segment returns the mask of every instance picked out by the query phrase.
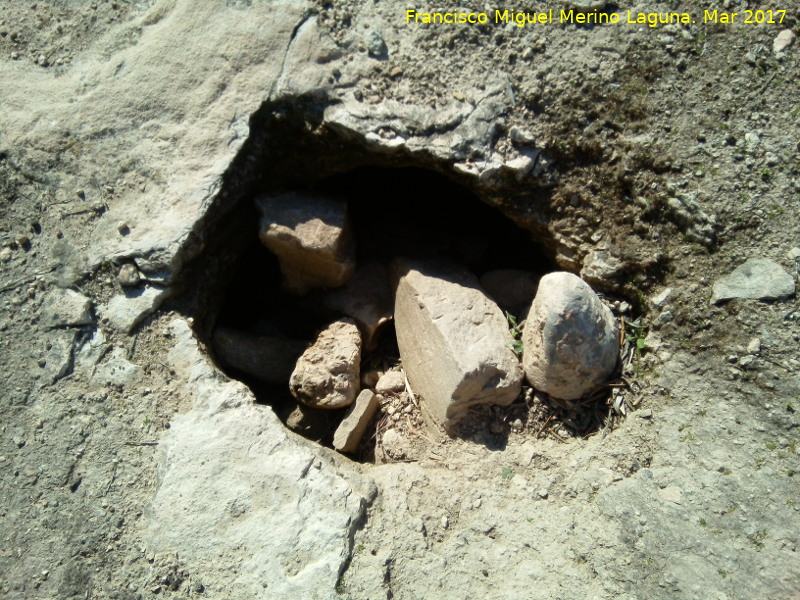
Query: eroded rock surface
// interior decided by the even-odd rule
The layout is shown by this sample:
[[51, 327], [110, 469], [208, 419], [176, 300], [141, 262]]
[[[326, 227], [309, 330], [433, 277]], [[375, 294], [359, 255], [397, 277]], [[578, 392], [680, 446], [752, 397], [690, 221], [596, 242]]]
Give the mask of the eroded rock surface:
[[315, 342], [299, 358], [290, 379], [290, 391], [297, 399], [311, 407], [330, 409], [343, 408], [353, 403], [359, 391], [361, 348], [361, 336], [353, 320], [344, 318], [334, 322], [319, 334]]
[[255, 201], [261, 216], [259, 236], [263, 244], [277, 256], [288, 289], [301, 296], [314, 288], [340, 287], [351, 277], [355, 268], [354, 246], [347, 216], [347, 207], [344, 202], [326, 196], [308, 193], [289, 192], [283, 194], [259, 196]]
[[589, 285], [575, 275], [567, 272], [554, 272], [543, 277], [527, 319], [523, 334], [524, 351], [523, 361], [526, 377], [533, 387], [558, 398], [570, 400], [578, 399], [605, 381], [612, 373], [618, 361], [619, 349], [619, 329], [611, 310], [603, 304]]
[[43, 318], [46, 325], [51, 328], [81, 326], [92, 324], [93, 320], [91, 312], [92, 303], [89, 298], [75, 291], [68, 289], [56, 289], [48, 294], [45, 303]]
[[772, 300], [786, 298], [793, 295], [795, 291], [795, 280], [780, 265], [771, 260], [763, 258], [751, 258], [728, 275], [722, 277], [714, 283], [711, 303], [714, 304], [733, 299], [753, 299]]
[[422, 396], [431, 415], [449, 431], [460, 420], [470, 406], [478, 404], [509, 405], [520, 394], [522, 375], [519, 363], [511, 348], [512, 341], [505, 318], [498, 307], [481, 289], [475, 276], [459, 268], [448, 265], [399, 261], [396, 266], [398, 279], [395, 301], [395, 321], [398, 344], [405, 371], [413, 390]]

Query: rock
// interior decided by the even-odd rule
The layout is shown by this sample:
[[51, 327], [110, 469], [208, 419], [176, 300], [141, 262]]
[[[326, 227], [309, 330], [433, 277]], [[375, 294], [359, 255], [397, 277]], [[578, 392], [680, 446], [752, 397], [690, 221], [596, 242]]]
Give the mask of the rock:
[[352, 275], [355, 267], [354, 246], [345, 203], [320, 194], [290, 192], [282, 194], [256, 197], [256, 204], [261, 216], [259, 236], [263, 245], [277, 256], [288, 289], [294, 293], [301, 295], [315, 288], [337, 287], [344, 284]]
[[662, 308], [666, 303], [669, 298], [673, 292], [673, 288], [669, 287], [663, 290], [651, 299], [651, 304], [656, 308]]
[[385, 455], [394, 460], [400, 460], [414, 456], [414, 449], [410, 442], [401, 432], [393, 428], [385, 431], [382, 436], [381, 441], [382, 448]]
[[81, 326], [93, 324], [93, 320], [91, 312], [92, 302], [88, 297], [69, 289], [56, 289], [46, 296], [43, 310], [44, 322], [49, 328]]
[[9, 247], [5, 247], [1, 249], [0, 250], [0, 261], [5, 263], [10, 261], [12, 257], [12, 252], [10, 248]]
[[587, 280], [603, 285], [616, 277], [622, 272], [624, 265], [621, 260], [612, 253], [610, 249], [599, 248], [588, 253], [584, 260], [584, 265], [581, 271], [581, 276]]
[[353, 320], [344, 318], [333, 323], [320, 333], [313, 345], [306, 350], [297, 361], [296, 366], [290, 378], [289, 388], [294, 397], [309, 406], [317, 408], [334, 409], [346, 407], [353, 403], [359, 390], [359, 381], [361, 350], [361, 339], [358, 329]]
[[101, 329], [98, 328], [93, 334], [78, 350], [75, 357], [75, 364], [76, 370], [80, 370], [90, 376], [93, 374], [95, 366], [100, 360], [107, 349], [106, 339]]
[[715, 304], [732, 299], [748, 299], [771, 300], [782, 299], [792, 296], [795, 291], [795, 280], [783, 268], [772, 260], [761, 258], [751, 258], [728, 275], [722, 277], [714, 283], [711, 304]]
[[115, 296], [105, 305], [100, 307], [99, 311], [102, 318], [107, 320], [115, 329], [129, 334], [145, 317], [154, 312], [167, 296], [168, 290], [157, 286], [147, 286], [141, 288], [129, 289], [122, 295]]
[[377, 393], [383, 395], [389, 395], [402, 393], [405, 389], [405, 379], [403, 373], [399, 371], [388, 371], [383, 374], [377, 382], [375, 388]]
[[362, 333], [363, 343], [366, 348], [371, 348], [374, 335], [378, 328], [392, 318], [393, 305], [387, 269], [379, 263], [371, 262], [358, 267], [353, 276], [343, 287], [321, 293], [319, 300], [320, 304], [327, 309], [339, 312], [354, 319]]
[[800, 247], [794, 247], [787, 252], [787, 256], [789, 260], [796, 261], [800, 260]]
[[376, 58], [386, 58], [388, 54], [388, 49], [380, 31], [372, 30], [367, 33], [365, 40], [366, 45], [369, 56]]
[[479, 278], [481, 286], [486, 292], [500, 307], [503, 311], [507, 311], [520, 318], [530, 305], [536, 293], [538, 279], [531, 273], [525, 271], [508, 269], [487, 272]]
[[53, 332], [49, 342], [49, 348], [45, 356], [45, 360], [44, 371], [41, 378], [42, 384], [47, 384], [52, 383], [66, 376], [73, 371], [73, 355], [74, 346], [78, 331], [74, 330], [68, 330]]
[[773, 41], [773, 52], [777, 55], [783, 52], [793, 45], [796, 39], [796, 34], [790, 29], [785, 29], [778, 34]]
[[129, 263], [125, 263], [120, 269], [117, 276], [117, 279], [121, 286], [126, 287], [135, 287], [140, 283], [141, 277], [140, 273], [136, 265]]
[[290, 413], [286, 419], [286, 426], [293, 431], [309, 439], [322, 440], [330, 437], [331, 426], [330, 419], [330, 414], [327, 410], [322, 410], [309, 407], [299, 402], [294, 410]]
[[715, 231], [717, 226], [716, 216], [707, 214], [703, 211], [695, 195], [689, 194], [670, 198], [667, 202], [667, 212], [672, 221], [681, 229], [687, 241], [708, 247], [713, 245], [716, 239]]
[[380, 397], [370, 390], [362, 390], [351, 409], [339, 426], [334, 434], [333, 445], [336, 450], [345, 453], [351, 453], [356, 451], [367, 428], [379, 405]]
[[760, 354], [761, 350], [761, 342], [760, 338], [753, 338], [750, 342], [747, 347], [747, 352], [752, 355], [756, 355]]
[[413, 390], [421, 396], [434, 419], [449, 430], [463, 417], [470, 406], [478, 404], [509, 405], [520, 393], [522, 376], [519, 363], [511, 347], [512, 340], [505, 318], [497, 305], [481, 290], [476, 277], [455, 266], [399, 261], [396, 266], [398, 279], [395, 298], [395, 324], [398, 343], [404, 369]]
[[578, 399], [604, 382], [614, 372], [619, 356], [619, 327], [611, 311], [585, 282], [573, 274], [565, 272], [555, 272], [544, 276], [541, 280], [523, 332], [524, 353], [523, 361], [526, 377], [533, 387], [558, 398], [569, 400]]
[[233, 368], [264, 382], [282, 385], [287, 385], [298, 358], [307, 347], [305, 342], [281, 338], [274, 336], [252, 334], [225, 327], [218, 327], [212, 336], [214, 352], [226, 366]]
[[131, 384], [141, 377], [143, 371], [141, 367], [127, 360], [127, 353], [124, 348], [118, 347], [113, 349], [110, 356], [107, 360], [96, 367], [92, 381], [97, 383], [109, 385], [124, 386]]

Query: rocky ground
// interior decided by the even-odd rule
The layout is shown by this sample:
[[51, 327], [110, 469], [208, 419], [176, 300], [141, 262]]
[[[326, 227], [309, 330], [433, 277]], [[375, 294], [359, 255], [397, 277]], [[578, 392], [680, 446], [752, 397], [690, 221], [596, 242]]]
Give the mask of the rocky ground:
[[[799, 310], [796, 294], [711, 302], [715, 283], [752, 258], [769, 259], [796, 282], [800, 257], [800, 124], [797, 43], [781, 48], [800, 20], [796, 7], [753, 2], [617, 2], [612, 12], [691, 11], [694, 25], [406, 25], [402, 8], [388, 3], [229, 2], [219, 5], [162, 0], [155, 2], [97, 2], [78, 10], [67, 3], [6, 2], [0, 17], [0, 246], [0, 392], [0, 593], [7, 598], [281, 597], [346, 598], [800, 598], [800, 460], [797, 449], [800, 402]], [[552, 267], [576, 272], [625, 312], [644, 348], [624, 374], [626, 385], [594, 407], [604, 425], [589, 436], [576, 436], [563, 409], [529, 395], [507, 409], [484, 409], [489, 438], [451, 437], [425, 427], [411, 408], [402, 440], [369, 462], [357, 462], [285, 429], [278, 399], [226, 376], [206, 346], [230, 291], [247, 293], [232, 273], [256, 235], [253, 195], [266, 189], [367, 184], [376, 197], [390, 199], [379, 224], [424, 221], [436, 208], [398, 198], [374, 170], [398, 167], [437, 172], [524, 227]], [[783, 24], [702, 24], [702, 10], [787, 9]], [[779, 278], [762, 265], [745, 278], [754, 296], [765, 296]], [[405, 413], [409, 400], [399, 398], [390, 416]]]

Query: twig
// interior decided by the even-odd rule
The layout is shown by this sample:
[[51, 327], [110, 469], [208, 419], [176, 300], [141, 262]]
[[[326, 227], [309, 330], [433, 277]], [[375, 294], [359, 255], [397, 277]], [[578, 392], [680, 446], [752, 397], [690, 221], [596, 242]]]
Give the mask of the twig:
[[408, 394], [415, 406], [419, 407], [418, 403], [411, 387], [405, 371], [403, 369], [402, 373], [403, 373], [405, 387]]
[[536, 434], [535, 439], [538, 439], [543, 430], [544, 430], [553, 418], [553, 414], [552, 416], [551, 414]]
[[159, 442], [125, 442], [124, 445], [129, 446], [157, 446]]

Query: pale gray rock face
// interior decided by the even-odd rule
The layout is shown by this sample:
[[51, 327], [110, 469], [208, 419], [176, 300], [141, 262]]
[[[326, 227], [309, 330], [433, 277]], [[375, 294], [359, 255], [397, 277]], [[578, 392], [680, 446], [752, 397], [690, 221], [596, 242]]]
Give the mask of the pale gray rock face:
[[395, 300], [395, 322], [398, 344], [405, 371], [414, 392], [422, 396], [431, 415], [449, 431], [462, 418], [470, 406], [480, 404], [509, 405], [520, 394], [522, 375], [519, 363], [511, 347], [512, 340], [505, 318], [499, 308], [481, 289], [475, 276], [457, 267], [398, 261], [396, 274], [398, 278]]
[[379, 405], [380, 397], [370, 390], [362, 390], [348, 414], [336, 430], [333, 439], [333, 445], [336, 450], [345, 453], [355, 452], [367, 428]]
[[512, 269], [503, 269], [488, 272], [480, 277], [480, 284], [490, 297], [495, 300], [501, 309], [519, 317], [527, 310], [536, 293], [538, 282], [535, 276], [530, 272]]
[[308, 193], [289, 192], [284, 194], [259, 196], [255, 202], [261, 216], [259, 235], [263, 245], [276, 255], [287, 287], [291, 292], [301, 295], [313, 289], [343, 286], [353, 274], [355, 267], [354, 245], [347, 215], [346, 203], [325, 196]]
[[131, 332], [145, 317], [155, 311], [168, 294], [168, 290], [157, 286], [147, 286], [142, 288], [128, 288], [124, 294], [115, 296], [105, 305], [101, 306], [99, 310], [101, 317], [107, 320], [115, 329], [127, 333]]
[[575, 275], [567, 272], [556, 272], [543, 276], [527, 319], [523, 334], [524, 351], [523, 363], [527, 379], [534, 388], [561, 399], [572, 400], [580, 398], [606, 380], [613, 372], [619, 357], [619, 327], [611, 311], [585, 282]]
[[143, 371], [141, 367], [128, 361], [126, 351], [122, 348], [117, 347], [113, 350], [107, 360], [96, 367], [92, 380], [97, 383], [110, 385], [125, 386], [131, 384], [141, 377]]
[[91, 312], [92, 302], [88, 297], [69, 289], [57, 289], [46, 296], [44, 311], [44, 321], [47, 326], [52, 328], [91, 325], [93, 321]]
[[361, 336], [353, 320], [344, 318], [334, 322], [319, 334], [315, 342], [299, 358], [290, 379], [290, 391], [298, 400], [311, 407], [329, 409], [343, 408], [353, 403], [359, 391], [361, 348]]
[[380, 377], [375, 386], [376, 392], [383, 395], [388, 394], [397, 394], [403, 392], [405, 389], [405, 379], [403, 373], [399, 371], [388, 371]]
[[369, 348], [375, 333], [380, 326], [391, 319], [393, 306], [387, 269], [382, 265], [373, 261], [359, 266], [350, 280], [340, 288], [324, 292], [320, 296], [320, 304], [328, 309], [342, 313], [354, 319], [363, 335], [364, 346]]
[[790, 297], [795, 293], [795, 280], [778, 264], [771, 260], [762, 258], [751, 258], [728, 275], [722, 277], [714, 283], [711, 303], [715, 304], [732, 299], [751, 299], [772, 300]]
[[252, 334], [225, 327], [219, 327], [214, 331], [213, 338], [214, 350], [223, 363], [267, 383], [286, 385], [295, 367], [297, 359], [307, 347], [303, 341], [290, 340], [272, 336]]

